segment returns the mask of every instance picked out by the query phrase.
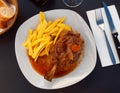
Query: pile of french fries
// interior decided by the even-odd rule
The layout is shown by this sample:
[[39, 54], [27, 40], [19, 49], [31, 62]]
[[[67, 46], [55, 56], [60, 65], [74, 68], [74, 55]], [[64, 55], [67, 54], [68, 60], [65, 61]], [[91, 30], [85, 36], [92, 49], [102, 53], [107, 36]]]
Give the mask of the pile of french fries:
[[37, 27], [33, 30], [34, 29], [29, 29], [28, 34], [28, 36], [26, 40], [23, 44], [23, 46], [25, 46], [27, 50], [29, 56], [31, 56], [34, 60], [35, 62], [39, 56], [49, 55], [50, 46], [56, 43], [57, 40], [59, 36], [62, 31], [71, 31], [71, 27], [67, 25], [64, 23], [63, 23], [65, 19], [65, 17], [60, 18], [55, 20], [56, 21], [51, 22], [53, 21], [47, 21], [45, 16], [44, 12], [40, 12], [39, 15], [40, 22]]

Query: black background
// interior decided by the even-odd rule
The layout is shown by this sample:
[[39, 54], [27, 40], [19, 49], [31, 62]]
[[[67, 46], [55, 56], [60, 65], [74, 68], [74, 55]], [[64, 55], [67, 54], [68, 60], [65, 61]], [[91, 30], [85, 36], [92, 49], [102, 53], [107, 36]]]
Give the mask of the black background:
[[[14, 50], [15, 41], [15, 37], [17, 30], [22, 23], [32, 16], [36, 14], [40, 11], [44, 11], [54, 9], [70, 9], [75, 11], [81, 15], [85, 21], [89, 24], [86, 13], [86, 11], [101, 7], [102, 6], [101, 4], [102, 0], [84, 0], [82, 4], [78, 7], [74, 8], [70, 8], [64, 5], [62, 0], [50, 0], [43, 6], [38, 5], [40, 4], [36, 4], [32, 2], [30, 1], [32, 0], [18, 0], [19, 10], [18, 16], [16, 21], [14, 25], [9, 31], [4, 34], [0, 36], [0, 93], [75, 93], [73, 92], [78, 93], [120, 93], [120, 64], [116, 65], [103, 68], [102, 69], [100, 62], [98, 54], [97, 57], [97, 63], [95, 68], [93, 72], [87, 77], [81, 81], [71, 86], [65, 88], [54, 90], [45, 90], [37, 88], [30, 84], [25, 78], [20, 70], [19, 66], [18, 66], [15, 54], [15, 48]], [[103, 0], [105, 1], [107, 5], [115, 5], [118, 11], [119, 16], [120, 14], [120, 0]]]

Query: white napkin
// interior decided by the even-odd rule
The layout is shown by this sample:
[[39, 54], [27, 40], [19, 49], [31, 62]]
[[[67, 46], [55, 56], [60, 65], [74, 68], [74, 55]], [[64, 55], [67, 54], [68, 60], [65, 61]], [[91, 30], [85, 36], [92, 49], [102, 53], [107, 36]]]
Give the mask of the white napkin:
[[[95, 14], [95, 10], [89, 10], [91, 11], [87, 11], [87, 14], [90, 25], [94, 36], [97, 48], [100, 58], [102, 66], [103, 67], [104, 67], [108, 66], [113, 65], [113, 64], [110, 58], [109, 53], [107, 49], [105, 37], [103, 31], [100, 30], [96, 23]], [[117, 51], [116, 51], [114, 43], [112, 37], [109, 26], [105, 12], [103, 8], [101, 8], [103, 17], [104, 18], [105, 26], [105, 30], [110, 44], [112, 48], [113, 52], [115, 56], [116, 62], [116, 64], [120, 63], [117, 53]], [[115, 26], [117, 31], [118, 31], [119, 37], [118, 37], [120, 41], [120, 22], [119, 18], [115, 5], [108, 6], [109, 9], [113, 20]]]

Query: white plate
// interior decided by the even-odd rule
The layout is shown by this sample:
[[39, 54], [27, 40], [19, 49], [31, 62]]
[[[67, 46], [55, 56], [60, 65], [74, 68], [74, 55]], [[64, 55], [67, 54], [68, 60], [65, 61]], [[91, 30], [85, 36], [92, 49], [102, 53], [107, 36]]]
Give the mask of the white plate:
[[47, 20], [54, 20], [61, 17], [66, 16], [66, 18], [65, 23], [71, 26], [73, 29], [78, 31], [83, 37], [85, 41], [85, 55], [82, 62], [81, 63], [76, 69], [69, 74], [65, 76], [58, 78], [52, 80], [54, 81], [50, 82], [46, 81], [43, 77], [44, 76], [39, 75], [32, 67], [29, 61], [28, 57], [26, 53], [25, 47], [22, 46], [22, 43], [26, 40], [28, 32], [28, 29], [32, 28], [32, 29], [36, 28], [36, 27], [39, 22], [39, 16], [38, 14], [32, 17], [23, 23], [19, 28], [16, 35], [15, 42], [15, 50], [18, 63], [19, 66], [26, 79], [33, 85], [39, 88], [46, 89], [56, 89], [66, 87], [76, 83], [82, 80], [90, 74], [93, 70], [96, 64], [96, 49], [95, 44], [92, 33], [91, 32], [88, 26], [81, 16], [75, 12], [70, 10], [62, 9], [56, 9], [58, 10], [54, 10], [46, 11], [45, 13]]

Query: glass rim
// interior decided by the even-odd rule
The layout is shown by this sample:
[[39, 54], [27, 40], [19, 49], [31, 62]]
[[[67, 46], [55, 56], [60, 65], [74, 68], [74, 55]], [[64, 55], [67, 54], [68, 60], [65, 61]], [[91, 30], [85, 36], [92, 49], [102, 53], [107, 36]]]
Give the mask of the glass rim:
[[81, 0], [81, 2], [75, 5], [70, 5], [65, 2], [65, 0], [63, 0], [64, 4], [69, 7], [73, 8], [78, 6], [82, 4], [83, 0]]

